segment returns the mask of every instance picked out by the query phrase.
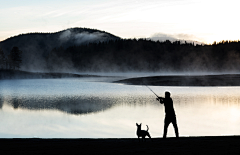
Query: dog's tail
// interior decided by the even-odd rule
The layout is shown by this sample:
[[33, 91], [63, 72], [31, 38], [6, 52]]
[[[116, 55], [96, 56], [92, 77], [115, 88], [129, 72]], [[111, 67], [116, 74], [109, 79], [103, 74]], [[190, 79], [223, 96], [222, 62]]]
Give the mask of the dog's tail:
[[148, 124], [147, 126], [146, 124], [147, 128], [147, 132], [149, 129]]

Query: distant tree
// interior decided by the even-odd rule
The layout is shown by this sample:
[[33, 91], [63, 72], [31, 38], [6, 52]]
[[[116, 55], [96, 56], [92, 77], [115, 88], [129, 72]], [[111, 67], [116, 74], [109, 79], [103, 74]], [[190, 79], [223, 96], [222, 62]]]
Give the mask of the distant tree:
[[20, 64], [22, 63], [22, 59], [21, 54], [22, 56], [22, 51], [20, 51], [18, 47], [13, 47], [8, 57], [8, 61], [10, 65], [10, 69], [15, 69], [13, 70], [18, 69], [20, 69]]
[[3, 69], [5, 65], [5, 55], [2, 49], [0, 49], [0, 69]]
[[5, 64], [6, 67], [4, 68], [8, 69], [12, 69], [12, 61], [11, 56], [12, 55], [8, 54], [5, 60], [5, 61], [6, 66]]

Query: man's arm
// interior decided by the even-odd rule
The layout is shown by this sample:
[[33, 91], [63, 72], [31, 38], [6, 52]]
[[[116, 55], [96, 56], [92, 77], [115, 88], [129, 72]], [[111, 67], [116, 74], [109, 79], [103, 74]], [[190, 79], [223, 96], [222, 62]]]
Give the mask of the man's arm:
[[164, 98], [162, 97], [157, 97], [159, 98], [155, 98], [162, 104], [164, 103]]

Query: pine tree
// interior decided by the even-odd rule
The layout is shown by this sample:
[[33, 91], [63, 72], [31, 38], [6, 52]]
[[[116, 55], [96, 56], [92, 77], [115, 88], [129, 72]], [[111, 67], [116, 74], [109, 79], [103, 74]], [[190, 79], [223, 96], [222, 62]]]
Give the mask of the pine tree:
[[22, 61], [22, 56], [21, 58], [22, 51], [20, 51], [18, 47], [13, 47], [11, 51], [9, 56], [9, 60], [12, 60], [8, 62], [10, 62], [10, 67], [11, 65], [14, 70], [16, 69], [20, 69], [20, 65]]
[[5, 65], [5, 57], [4, 53], [2, 49], [0, 49], [0, 69], [3, 69]]

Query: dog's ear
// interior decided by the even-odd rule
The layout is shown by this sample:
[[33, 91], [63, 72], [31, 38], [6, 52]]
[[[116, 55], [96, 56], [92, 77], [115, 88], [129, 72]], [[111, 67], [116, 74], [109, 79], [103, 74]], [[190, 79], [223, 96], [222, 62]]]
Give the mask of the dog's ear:
[[137, 122], [136, 125], [138, 126]]
[[139, 124], [142, 125], [142, 123]]

